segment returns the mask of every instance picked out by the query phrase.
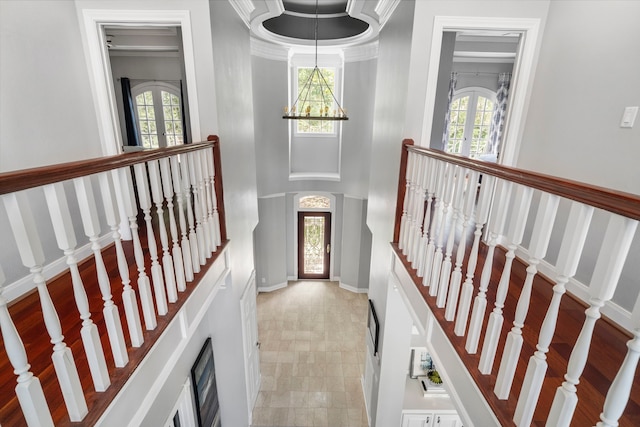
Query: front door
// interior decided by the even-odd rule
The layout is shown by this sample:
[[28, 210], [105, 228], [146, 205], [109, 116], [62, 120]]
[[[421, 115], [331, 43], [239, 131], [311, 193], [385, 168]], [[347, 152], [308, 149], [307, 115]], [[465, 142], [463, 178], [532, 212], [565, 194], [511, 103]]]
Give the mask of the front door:
[[331, 212], [298, 212], [298, 279], [329, 279], [330, 260], [331, 216]]

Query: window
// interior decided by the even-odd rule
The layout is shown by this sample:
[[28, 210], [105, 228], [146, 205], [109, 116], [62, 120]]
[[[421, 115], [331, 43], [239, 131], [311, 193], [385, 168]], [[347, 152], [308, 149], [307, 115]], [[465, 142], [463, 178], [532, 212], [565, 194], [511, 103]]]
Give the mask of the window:
[[299, 199], [299, 205], [298, 205], [300, 209], [312, 209], [316, 208], [321, 209], [327, 209], [331, 208], [331, 201], [328, 197], [317, 195], [312, 195], [308, 196], [304, 196]]
[[[300, 106], [304, 103], [307, 107], [307, 111], [299, 111], [300, 114], [308, 113], [313, 116], [335, 115], [337, 107], [333, 98], [335, 91], [335, 68], [319, 68], [320, 74], [314, 73], [311, 81], [307, 84], [311, 76], [314, 69], [313, 67], [297, 67], [297, 91], [298, 105]], [[334, 126], [335, 122], [331, 121], [313, 120], [297, 120], [297, 132], [302, 133], [334, 133]]]
[[149, 82], [136, 85], [132, 90], [136, 105], [136, 113], [139, 126], [140, 140], [145, 148], [154, 148], [172, 146], [179, 144], [184, 144], [184, 131], [182, 119], [181, 97], [179, 88], [163, 82]]
[[480, 88], [465, 88], [456, 93], [450, 106], [450, 117], [446, 149], [447, 153], [458, 154], [473, 158], [478, 158], [485, 153], [489, 139], [491, 123], [495, 101], [495, 95], [492, 91]]

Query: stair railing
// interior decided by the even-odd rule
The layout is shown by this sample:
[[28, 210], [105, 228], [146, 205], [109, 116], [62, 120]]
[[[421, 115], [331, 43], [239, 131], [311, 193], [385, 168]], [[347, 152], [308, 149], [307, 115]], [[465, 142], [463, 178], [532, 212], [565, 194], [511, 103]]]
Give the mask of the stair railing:
[[[170, 305], [176, 303], [194, 280], [194, 272], [198, 272], [226, 240], [220, 162], [219, 138], [211, 136], [207, 142], [157, 149], [4, 173], [0, 174], [0, 193], [15, 243], [6, 235], [3, 246], [14, 245], [38, 292], [43, 319], [52, 345], [52, 360], [70, 422], [83, 422], [89, 411], [74, 358], [86, 356], [95, 392], [103, 392], [111, 386], [99, 329], [91, 318], [91, 311], [102, 310], [109, 342], [116, 368], [125, 367], [129, 361], [119, 310], [124, 309], [129, 341], [134, 348], [144, 345], [143, 319], [146, 330], [155, 330], [159, 317], [167, 315]], [[25, 344], [11, 316], [4, 275], [0, 266], [0, 326], [3, 344], [17, 379], [15, 392], [28, 426], [56, 426], [39, 379], [30, 370], [28, 355], [29, 341]], [[72, 292], [82, 323], [81, 334], [84, 356], [74, 355], [64, 339], [60, 318], [49, 293], [43, 271], [46, 257], [39, 231], [52, 226], [60, 252], [53, 257], [64, 256], [71, 276]], [[78, 268], [76, 229], [83, 229], [88, 239], [95, 266], [95, 281], [84, 283]], [[136, 288], [132, 286], [127, 259], [120, 233], [122, 212], [132, 233], [134, 258], [138, 274]], [[102, 255], [104, 250], [115, 250], [119, 276], [120, 289], [112, 288], [112, 279], [106, 271]], [[50, 222], [37, 223], [33, 211], [36, 192], [44, 192]], [[102, 307], [90, 307], [86, 290], [90, 286], [99, 287], [103, 302]], [[144, 223], [147, 244], [144, 250], [138, 231], [140, 217]], [[105, 226], [113, 248], [101, 246], [101, 233]], [[122, 307], [118, 307], [112, 299], [112, 292], [122, 292]], [[77, 206], [80, 214], [73, 214], [69, 206]], [[138, 298], [142, 309], [142, 318], [138, 306]]]
[[[498, 401], [513, 400], [507, 421], [525, 427], [532, 423], [547, 370], [547, 354], [554, 335], [567, 282], [575, 276], [589, 230], [594, 209], [602, 209], [609, 216], [591, 279], [584, 324], [567, 361], [564, 381], [557, 389], [546, 419], [546, 426], [570, 426], [578, 402], [577, 387], [587, 361], [596, 322], [601, 316], [601, 308], [613, 297], [625, 263], [640, 263], [639, 254], [635, 253], [627, 260], [640, 215], [640, 197], [550, 176], [447, 154], [443, 152], [415, 146], [411, 140], [404, 140], [402, 150], [394, 242], [399, 253], [415, 271], [416, 285], [430, 288], [422, 294], [433, 311], [442, 310], [441, 322], [456, 324], [451, 338], [466, 337], [465, 353], [473, 356], [483, 342], [477, 369], [481, 375], [495, 374], [495, 385], [492, 391]], [[519, 392], [514, 389], [513, 381], [519, 360], [527, 361], [522, 353], [523, 334], [538, 266], [545, 258], [550, 242], [553, 237], [559, 245], [552, 297], [548, 307], [534, 307], [547, 312], [541, 325], [535, 353], [531, 354]], [[636, 307], [630, 319], [635, 330], [628, 344], [628, 352], [608, 392], [598, 426], [616, 426], [629, 399], [640, 352], [640, 307]], [[505, 327], [503, 311], [506, 299], [511, 292], [512, 266], [516, 252], [520, 248], [527, 223], [531, 231], [527, 248], [526, 275], [519, 294], [511, 296], [517, 301], [512, 327]], [[562, 200], [570, 206], [564, 230], [553, 235], [559, 205]], [[482, 233], [485, 237], [485, 260], [480, 277], [475, 274]], [[498, 245], [504, 246], [506, 253], [502, 267], [496, 265], [495, 250]], [[487, 320], [488, 290], [494, 286], [494, 306]], [[472, 244], [468, 255], [466, 241], [472, 223], [476, 223]], [[491, 281], [491, 272], [500, 267], [500, 277], [497, 283]], [[530, 213], [534, 194], [537, 207], [535, 214]], [[458, 247], [452, 272], [453, 250]], [[464, 268], [467, 278], [460, 284]], [[505, 343], [499, 352], [499, 344], [503, 339]]]

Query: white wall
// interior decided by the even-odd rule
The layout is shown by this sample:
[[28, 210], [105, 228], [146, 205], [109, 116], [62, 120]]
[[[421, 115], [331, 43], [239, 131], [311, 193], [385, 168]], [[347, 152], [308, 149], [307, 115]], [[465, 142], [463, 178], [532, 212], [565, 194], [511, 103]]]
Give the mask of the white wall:
[[287, 279], [287, 258], [286, 199], [285, 194], [275, 196], [259, 198], [258, 203], [260, 221], [256, 230], [256, 270], [258, 287], [262, 288], [286, 285]]

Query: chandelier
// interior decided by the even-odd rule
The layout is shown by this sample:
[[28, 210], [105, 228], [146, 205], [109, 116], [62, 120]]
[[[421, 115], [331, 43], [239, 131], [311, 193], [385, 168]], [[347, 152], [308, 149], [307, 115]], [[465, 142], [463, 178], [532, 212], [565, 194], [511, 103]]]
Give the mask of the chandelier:
[[[318, 11], [318, 0], [316, 0], [315, 15], [315, 28], [314, 32], [315, 48], [315, 65], [311, 73], [303, 85], [299, 88], [297, 97], [291, 108], [285, 106], [283, 119], [298, 120], [348, 120], [347, 112], [341, 106], [334, 94], [332, 89], [318, 67]], [[316, 106], [312, 108], [310, 96], [313, 91], [313, 85], [319, 89], [320, 99], [314, 99], [313, 102]]]

